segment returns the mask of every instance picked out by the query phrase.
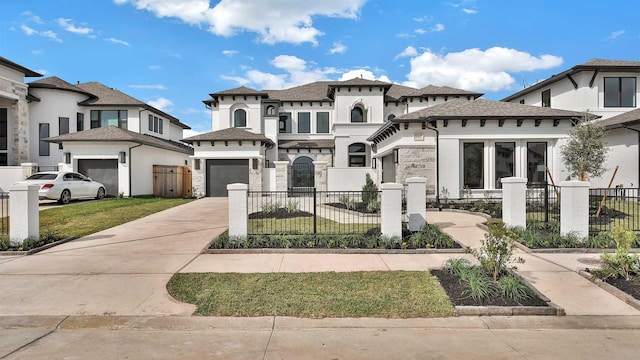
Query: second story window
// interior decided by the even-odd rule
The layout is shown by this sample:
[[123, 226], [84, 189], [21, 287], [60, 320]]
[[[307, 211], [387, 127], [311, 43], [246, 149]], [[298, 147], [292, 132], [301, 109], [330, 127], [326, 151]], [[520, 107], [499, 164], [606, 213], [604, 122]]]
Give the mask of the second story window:
[[541, 101], [542, 103], [542, 107], [551, 107], [551, 96], [550, 89], [548, 89], [542, 92], [542, 97]]
[[291, 118], [291, 113], [289, 112], [282, 112], [284, 113], [280, 113], [279, 120], [279, 133], [291, 133], [292, 131]]
[[234, 127], [245, 127], [247, 126], [246, 119], [246, 111], [242, 109], [238, 109], [234, 111]]
[[604, 107], [636, 107], [636, 77], [604, 77]]
[[329, 133], [329, 112], [318, 112], [317, 115], [316, 133]]
[[310, 113], [308, 112], [301, 112], [299, 113], [298, 114], [298, 133], [310, 133], [310, 126], [311, 128], [310, 119]]
[[91, 122], [90, 126], [92, 129], [95, 128], [111, 126], [115, 126], [123, 129], [127, 129], [128, 115], [127, 110], [91, 110]]
[[357, 106], [351, 110], [351, 123], [363, 123], [364, 121], [364, 113], [361, 107]]

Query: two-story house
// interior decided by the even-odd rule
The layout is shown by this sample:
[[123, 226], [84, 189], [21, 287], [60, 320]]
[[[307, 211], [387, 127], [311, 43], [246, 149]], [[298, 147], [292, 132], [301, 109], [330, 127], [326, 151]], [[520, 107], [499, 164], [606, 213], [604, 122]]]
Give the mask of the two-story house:
[[559, 143], [585, 113], [478, 99], [482, 94], [447, 87], [429, 86], [419, 89], [378, 81], [356, 78], [347, 81], [316, 82], [282, 90], [255, 90], [244, 87], [212, 93], [204, 102], [211, 110], [213, 131], [185, 139], [194, 146], [194, 194], [210, 196], [226, 196], [226, 184], [237, 182], [249, 184], [251, 190], [292, 190], [310, 187], [332, 190], [360, 190], [368, 173], [377, 182], [403, 182], [407, 177], [418, 176], [427, 178], [427, 189], [433, 196], [444, 190], [451, 199], [461, 197], [461, 189], [467, 189], [475, 196], [481, 197], [487, 192], [500, 192], [500, 178], [508, 176], [527, 176], [532, 182], [546, 179], [547, 170], [557, 175], [563, 170], [559, 160]]
[[640, 156], [638, 142], [638, 128], [618, 116], [630, 117], [624, 113], [638, 109], [637, 99], [640, 94], [637, 83], [640, 76], [640, 61], [631, 61], [592, 59], [535, 84], [503, 99], [502, 101], [543, 107], [547, 107], [591, 113], [600, 116], [603, 125], [609, 129], [606, 139], [610, 152], [606, 166], [608, 170], [602, 177], [590, 179], [592, 187], [606, 187], [610, 181], [616, 166], [618, 170], [613, 183], [626, 187], [640, 187], [640, 177], [639, 166]]

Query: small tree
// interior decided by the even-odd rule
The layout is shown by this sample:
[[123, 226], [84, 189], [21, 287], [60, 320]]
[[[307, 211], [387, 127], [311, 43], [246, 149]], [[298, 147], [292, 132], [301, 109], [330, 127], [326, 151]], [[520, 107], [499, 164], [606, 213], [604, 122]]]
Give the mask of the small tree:
[[599, 177], [604, 173], [605, 169], [604, 164], [607, 158], [609, 149], [606, 145], [604, 138], [606, 132], [602, 126], [585, 118], [570, 132], [570, 138], [566, 145], [562, 148], [562, 159], [569, 172], [571, 177], [576, 177], [581, 181], [585, 181], [590, 177]]
[[367, 205], [372, 201], [377, 200], [378, 194], [378, 188], [371, 178], [369, 174], [367, 172], [366, 177], [365, 185], [363, 185], [362, 190], [362, 200], [365, 205]]

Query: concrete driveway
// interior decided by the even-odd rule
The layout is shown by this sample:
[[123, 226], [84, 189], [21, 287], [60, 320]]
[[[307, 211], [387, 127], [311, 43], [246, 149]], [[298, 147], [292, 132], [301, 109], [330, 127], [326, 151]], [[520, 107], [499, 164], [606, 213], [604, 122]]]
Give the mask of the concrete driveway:
[[227, 198], [204, 198], [78, 239], [32, 256], [14, 257], [0, 262], [0, 315], [188, 315], [196, 308], [192, 305], [180, 303], [171, 298], [166, 291], [165, 285], [172, 275], [191, 262], [210, 241], [228, 227]]

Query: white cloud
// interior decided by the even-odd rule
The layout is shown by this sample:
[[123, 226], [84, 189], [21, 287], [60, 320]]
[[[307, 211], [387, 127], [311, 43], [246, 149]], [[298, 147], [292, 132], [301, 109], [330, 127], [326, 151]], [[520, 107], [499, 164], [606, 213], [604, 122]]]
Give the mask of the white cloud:
[[346, 52], [347, 51], [347, 47], [341, 43], [339, 42], [334, 42], [333, 45], [332, 49], [329, 50], [329, 54], [342, 54]]
[[561, 57], [546, 54], [537, 57], [527, 53], [513, 49], [500, 47], [493, 47], [484, 51], [474, 48], [455, 53], [449, 53], [444, 55], [434, 53], [427, 49], [421, 54], [410, 59], [411, 69], [407, 76], [406, 85], [420, 88], [430, 84], [441, 86], [445, 85], [472, 91], [497, 91], [507, 89], [516, 81], [509, 73], [514, 72], [532, 71], [542, 69], [547, 69], [559, 66], [563, 61]]
[[463, 8], [462, 11], [463, 12], [467, 14], [476, 14], [477, 12], [477, 10], [469, 9], [467, 8]]
[[93, 30], [93, 29], [86, 27], [78, 27], [73, 24], [71, 19], [58, 18], [57, 21], [60, 26], [64, 28], [64, 30], [77, 34], [86, 35], [90, 34]]
[[54, 32], [50, 30], [49, 30], [38, 33], [42, 36], [45, 37], [57, 42], [62, 42], [62, 40], [58, 38], [57, 34]]
[[26, 11], [20, 14], [23, 16], [29, 17], [28, 18], [27, 20], [38, 24], [43, 24], [43, 22], [41, 18], [37, 15], [36, 15], [29, 11]]
[[148, 104], [155, 108], [165, 112], [170, 111], [171, 107], [175, 104], [173, 102], [168, 99], [161, 97], [156, 98], [158, 99], [148, 101]]
[[625, 34], [625, 30], [619, 30], [611, 33], [608, 37], [609, 40], [615, 39], [624, 34]]
[[415, 29], [414, 32], [421, 35], [426, 33], [427, 32], [423, 29], [419, 28], [417, 29]]
[[412, 46], [409, 46], [403, 50], [400, 54], [396, 55], [395, 59], [401, 58], [404, 57], [413, 57], [417, 55], [418, 53], [416, 48]]
[[149, 65], [148, 67], [149, 69], [154, 71], [156, 70], [160, 70], [162, 67], [159, 65]]
[[40, 50], [32, 50], [31, 53], [35, 55], [40, 55], [44, 53], [44, 51]]
[[421, 17], [417, 17], [412, 19], [417, 22], [421, 22], [432, 21], [432, 17], [428, 16], [423, 16]]
[[151, 90], [165, 90], [168, 88], [167, 87], [161, 84], [149, 84], [147, 85], [130, 85], [129, 87], [133, 88]]
[[113, 0], [118, 5], [130, 3], [138, 8], [152, 12], [158, 17], [170, 17], [177, 18], [188, 24], [208, 27], [209, 31], [216, 35], [228, 37], [244, 31], [257, 33], [261, 42], [269, 44], [284, 42], [299, 44], [307, 42], [317, 45], [317, 38], [324, 33], [313, 26], [313, 17], [322, 16], [356, 19], [361, 8], [367, 0], [330, 0], [309, 2], [296, 0], [262, 1], [248, 0], [220, 0], [214, 7], [210, 7], [210, 0]]
[[376, 77], [374, 73], [369, 70], [365, 69], [354, 69], [343, 73], [339, 80], [344, 81], [349, 80], [355, 78], [363, 78], [369, 80], [377, 80], [381, 81], [390, 82], [389, 78], [385, 75], [383, 75]]
[[132, 46], [129, 43], [123, 40], [118, 39], [114, 38], [108, 38], [104, 40], [117, 44], [119, 44], [127, 46]]
[[30, 27], [23, 24], [24, 25], [20, 25], [21, 30], [27, 35], [30, 36], [36, 34], [38, 34], [38, 31]]
[[434, 32], [439, 32], [444, 30], [445, 28], [445, 26], [443, 24], [439, 23], [437, 24], [431, 28], [431, 31]]
[[237, 54], [238, 54], [238, 51], [236, 50], [224, 50], [223, 49], [222, 54], [228, 57], [232, 57]]
[[44, 69], [36, 69], [38, 70], [33, 70], [36, 72], [43, 75], [43, 76], [49, 74], [49, 71], [48, 71]]

